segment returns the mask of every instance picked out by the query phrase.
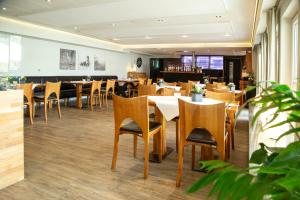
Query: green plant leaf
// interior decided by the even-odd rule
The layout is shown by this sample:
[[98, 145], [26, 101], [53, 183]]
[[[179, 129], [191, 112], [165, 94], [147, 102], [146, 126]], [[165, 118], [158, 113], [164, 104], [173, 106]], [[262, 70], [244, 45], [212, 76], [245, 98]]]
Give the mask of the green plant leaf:
[[260, 149], [257, 150], [253, 152], [250, 159], [250, 163], [261, 164], [265, 161], [268, 155], [268, 153], [265, 148], [265, 145], [262, 143], [260, 143]]

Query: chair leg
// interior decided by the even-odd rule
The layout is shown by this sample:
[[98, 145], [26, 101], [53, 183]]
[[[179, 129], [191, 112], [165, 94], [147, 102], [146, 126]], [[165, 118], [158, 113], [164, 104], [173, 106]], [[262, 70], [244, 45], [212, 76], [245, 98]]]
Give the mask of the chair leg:
[[133, 154], [134, 158], [136, 158], [137, 148], [137, 142], [138, 138], [137, 135], [135, 135], [133, 136], [134, 142], [133, 140], [134, 146], [134, 150]]
[[191, 167], [193, 171], [195, 167], [195, 146], [193, 143], [192, 148], [192, 167]]
[[179, 131], [180, 129], [179, 124], [179, 120], [176, 120], [176, 153], [178, 153], [178, 149], [179, 137]]
[[144, 140], [144, 144], [145, 142], [144, 147], [144, 179], [147, 179], [148, 175], [149, 161], [149, 139], [147, 136]]
[[119, 138], [119, 133], [115, 133], [114, 144], [113, 156], [112, 161], [111, 169], [114, 170], [116, 167], [116, 163], [118, 154]]
[[176, 187], [180, 187], [181, 181], [183, 171], [183, 167], [184, 151], [184, 141], [180, 141], [179, 146], [178, 161], [178, 168], [176, 180]]
[[99, 105], [100, 109], [102, 107], [101, 102], [101, 96], [100, 92], [98, 97]]
[[34, 119], [35, 115], [35, 101], [32, 101], [32, 116]]
[[46, 99], [44, 102], [44, 110], [45, 120], [47, 123], [47, 105], [48, 101]]
[[66, 97], [64, 100], [64, 106], [67, 107], [68, 101], [68, 99]]
[[57, 104], [58, 114], [59, 118], [61, 118], [61, 114], [60, 105], [59, 98], [57, 98]]
[[30, 123], [32, 126], [33, 122], [33, 110], [32, 103], [29, 103], [28, 106], [29, 111]]
[[105, 98], [106, 104], [107, 109], [108, 107], [108, 93], [106, 93]]
[[94, 96], [90, 96], [90, 100], [89, 98], [90, 101], [91, 111], [93, 111], [93, 105], [94, 101], [93, 103], [94, 99]]

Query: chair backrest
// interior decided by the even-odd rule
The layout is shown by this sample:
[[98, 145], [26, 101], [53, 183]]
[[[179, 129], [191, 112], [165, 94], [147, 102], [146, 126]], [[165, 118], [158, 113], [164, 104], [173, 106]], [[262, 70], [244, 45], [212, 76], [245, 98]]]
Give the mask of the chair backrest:
[[145, 85], [145, 79], [143, 78], [138, 78], [138, 85]]
[[139, 85], [138, 88], [138, 96], [142, 96], [146, 95], [155, 96], [156, 94], [156, 85]]
[[216, 88], [218, 88], [226, 86], [226, 82], [213, 82], [213, 86], [214, 84]]
[[147, 85], [152, 85], [152, 79], [147, 79]]
[[174, 96], [174, 89], [170, 88], [161, 88], [160, 91], [160, 95], [163, 96]]
[[179, 82], [179, 86], [181, 87], [181, 90], [185, 90], [185, 94], [186, 96], [190, 96], [191, 92], [191, 88], [192, 90], [191, 85], [190, 83], [183, 82]]
[[214, 104], [205, 105], [201, 105], [187, 102], [179, 98], [178, 101], [179, 105], [180, 133], [182, 138], [187, 138], [191, 132], [195, 128], [204, 128], [208, 130], [216, 141], [217, 143], [217, 149], [220, 153], [225, 147], [225, 103], [223, 102], [218, 103]]
[[111, 89], [112, 89], [112, 93], [114, 94], [115, 84], [115, 80], [107, 80], [106, 85], [106, 92], [107, 94], [110, 90]]
[[102, 84], [102, 80], [98, 81], [93, 80], [92, 82], [91, 89], [91, 95], [97, 91], [99, 92], [100, 95], [101, 86]]
[[164, 85], [167, 86], [177, 86], [177, 82], [164, 82]]
[[145, 96], [130, 98], [124, 98], [113, 94], [113, 102], [114, 112], [115, 126], [115, 130], [119, 130], [124, 120], [129, 118], [136, 122], [138, 124], [142, 131], [144, 136], [146, 137], [145, 133], [149, 131], [149, 115], [148, 102], [148, 98]]
[[53, 92], [59, 100], [60, 96], [60, 92], [61, 82], [48, 82], [47, 80], [45, 88], [45, 99], [48, 99], [51, 94], [52, 96]]
[[32, 100], [33, 94], [33, 83], [23, 83], [25, 84], [20, 84], [19, 87], [20, 89], [24, 89], [23, 90], [24, 95], [28, 102], [30, 102]]
[[229, 92], [230, 91], [228, 87], [226, 86], [224, 86], [220, 87], [220, 86], [216, 88], [215, 87], [213, 91], [218, 92]]
[[205, 87], [207, 91], [214, 91], [215, 87], [216, 89], [215, 85], [208, 83], [208, 85], [207, 83]]
[[209, 98], [222, 101], [227, 103], [231, 103], [235, 101], [235, 94], [232, 92], [220, 92], [206, 91], [205, 95], [208, 99]]

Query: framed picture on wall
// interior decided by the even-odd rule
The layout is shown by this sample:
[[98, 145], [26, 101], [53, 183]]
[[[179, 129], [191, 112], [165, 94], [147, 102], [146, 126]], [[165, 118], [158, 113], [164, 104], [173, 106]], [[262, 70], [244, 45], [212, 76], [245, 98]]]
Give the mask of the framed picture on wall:
[[105, 60], [98, 55], [94, 55], [94, 70], [97, 71], [105, 71], [106, 69], [106, 67]]
[[76, 68], [76, 51], [74, 50], [64, 49], [60, 49], [60, 69], [63, 70], [75, 70]]
[[93, 64], [92, 56], [91, 56], [88, 54], [83, 53], [79, 52], [78, 61], [78, 69], [81, 70], [90, 70]]

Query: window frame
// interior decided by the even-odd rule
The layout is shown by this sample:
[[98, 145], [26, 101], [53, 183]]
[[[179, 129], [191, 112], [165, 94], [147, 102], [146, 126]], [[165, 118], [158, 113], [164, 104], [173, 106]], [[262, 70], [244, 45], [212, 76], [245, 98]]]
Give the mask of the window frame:
[[299, 29], [298, 14], [293, 18], [292, 23], [292, 71], [291, 69], [292, 86], [295, 90], [296, 89], [298, 80], [296, 80], [300, 77], [298, 77], [299, 73], [298, 74], [299, 68], [298, 63], [299, 49], [298, 45], [299, 41], [298, 34]]

